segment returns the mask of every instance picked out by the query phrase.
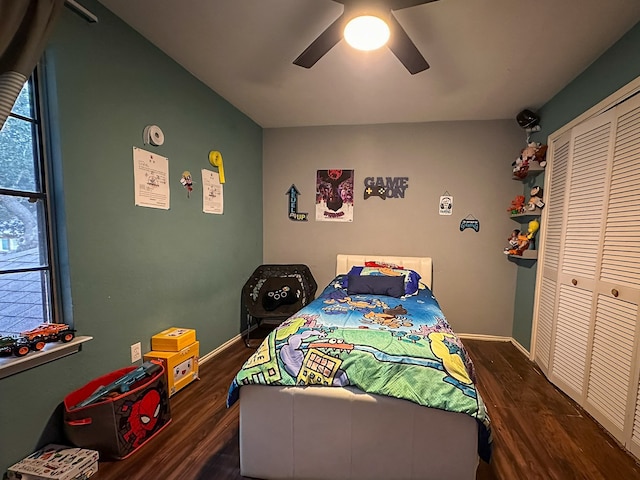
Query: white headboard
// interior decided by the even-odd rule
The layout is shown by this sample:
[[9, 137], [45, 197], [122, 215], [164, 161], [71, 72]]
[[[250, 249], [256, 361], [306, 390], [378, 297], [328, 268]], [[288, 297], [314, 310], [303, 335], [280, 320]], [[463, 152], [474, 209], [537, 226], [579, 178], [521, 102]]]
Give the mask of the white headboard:
[[336, 275], [346, 274], [354, 266], [364, 266], [366, 261], [377, 261], [386, 263], [390, 263], [403, 266], [405, 268], [413, 270], [420, 274], [422, 282], [430, 288], [432, 288], [432, 257], [408, 257], [388, 256], [366, 255], [358, 255], [338, 254], [336, 264]]

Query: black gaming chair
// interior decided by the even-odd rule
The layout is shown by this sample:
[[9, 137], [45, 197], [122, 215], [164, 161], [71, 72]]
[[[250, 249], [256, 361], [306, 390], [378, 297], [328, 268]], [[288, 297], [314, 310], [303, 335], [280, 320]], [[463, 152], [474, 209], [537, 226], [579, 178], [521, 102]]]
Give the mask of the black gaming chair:
[[317, 284], [309, 268], [302, 264], [266, 264], [258, 267], [247, 280], [242, 290], [242, 301], [247, 317], [247, 333], [245, 339], [247, 347], [254, 348], [259, 345], [250, 342], [251, 331], [265, 323], [273, 325], [279, 324], [295, 313], [314, 299], [317, 288]]

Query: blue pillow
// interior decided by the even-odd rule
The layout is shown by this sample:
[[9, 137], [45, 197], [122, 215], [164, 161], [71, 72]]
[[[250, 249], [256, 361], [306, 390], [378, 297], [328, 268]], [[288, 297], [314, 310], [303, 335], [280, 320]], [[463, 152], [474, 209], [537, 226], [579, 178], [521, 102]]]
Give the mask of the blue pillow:
[[384, 295], [399, 298], [405, 295], [405, 289], [404, 278], [401, 276], [370, 276], [348, 275], [348, 279], [347, 294], [363, 294]]
[[405, 291], [405, 295], [413, 295], [419, 290], [419, 281], [422, 277], [416, 272], [409, 269], [396, 269], [376, 267], [370, 267], [354, 266], [344, 278], [343, 281], [343, 287], [347, 289], [349, 282], [348, 278], [352, 275], [359, 276], [378, 276], [399, 277], [404, 278]]

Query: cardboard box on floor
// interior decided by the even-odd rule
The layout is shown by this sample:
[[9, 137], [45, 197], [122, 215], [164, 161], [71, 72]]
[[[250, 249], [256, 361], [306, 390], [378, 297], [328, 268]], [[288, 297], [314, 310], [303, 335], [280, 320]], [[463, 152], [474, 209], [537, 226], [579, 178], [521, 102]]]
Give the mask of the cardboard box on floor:
[[154, 360], [158, 360], [162, 362], [165, 368], [165, 373], [170, 397], [198, 378], [199, 366], [199, 342], [196, 341], [177, 352], [169, 351], [152, 351], [145, 354], [144, 361]]

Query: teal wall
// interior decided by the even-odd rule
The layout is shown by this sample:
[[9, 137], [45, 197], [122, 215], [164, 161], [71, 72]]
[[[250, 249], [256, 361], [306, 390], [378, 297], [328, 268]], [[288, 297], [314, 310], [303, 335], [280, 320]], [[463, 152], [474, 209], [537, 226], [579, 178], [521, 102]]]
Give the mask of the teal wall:
[[[638, 23], [582, 73], [549, 101], [538, 111], [541, 121], [542, 130], [532, 138], [545, 144], [548, 136], [640, 75], [640, 23]], [[536, 266], [532, 268], [519, 268], [515, 301], [513, 332], [513, 338], [526, 348], [530, 350], [534, 292], [536, 276]]]
[[[130, 364], [130, 345], [141, 340], [144, 352], [150, 350], [149, 338], [170, 325], [196, 328], [202, 354], [209, 352], [240, 333], [240, 291], [246, 279], [262, 261], [262, 128], [221, 98], [95, 1], [82, 2], [99, 17], [99, 24], [89, 24], [65, 8], [46, 52], [57, 88], [57, 129], [62, 172], [73, 318], [79, 334], [93, 336], [80, 353], [0, 380], [0, 471], [35, 449], [48, 421], [66, 394], [102, 374]], [[169, 158], [171, 207], [168, 211], [134, 206], [132, 146], [142, 147], [142, 131], [147, 124], [157, 124], [164, 130], [166, 141], [162, 147], [145, 147]], [[208, 152], [213, 149], [221, 150], [225, 159], [224, 215], [203, 215], [200, 170], [209, 167]], [[184, 170], [191, 170], [195, 180], [194, 189], [189, 199], [179, 181]]]

